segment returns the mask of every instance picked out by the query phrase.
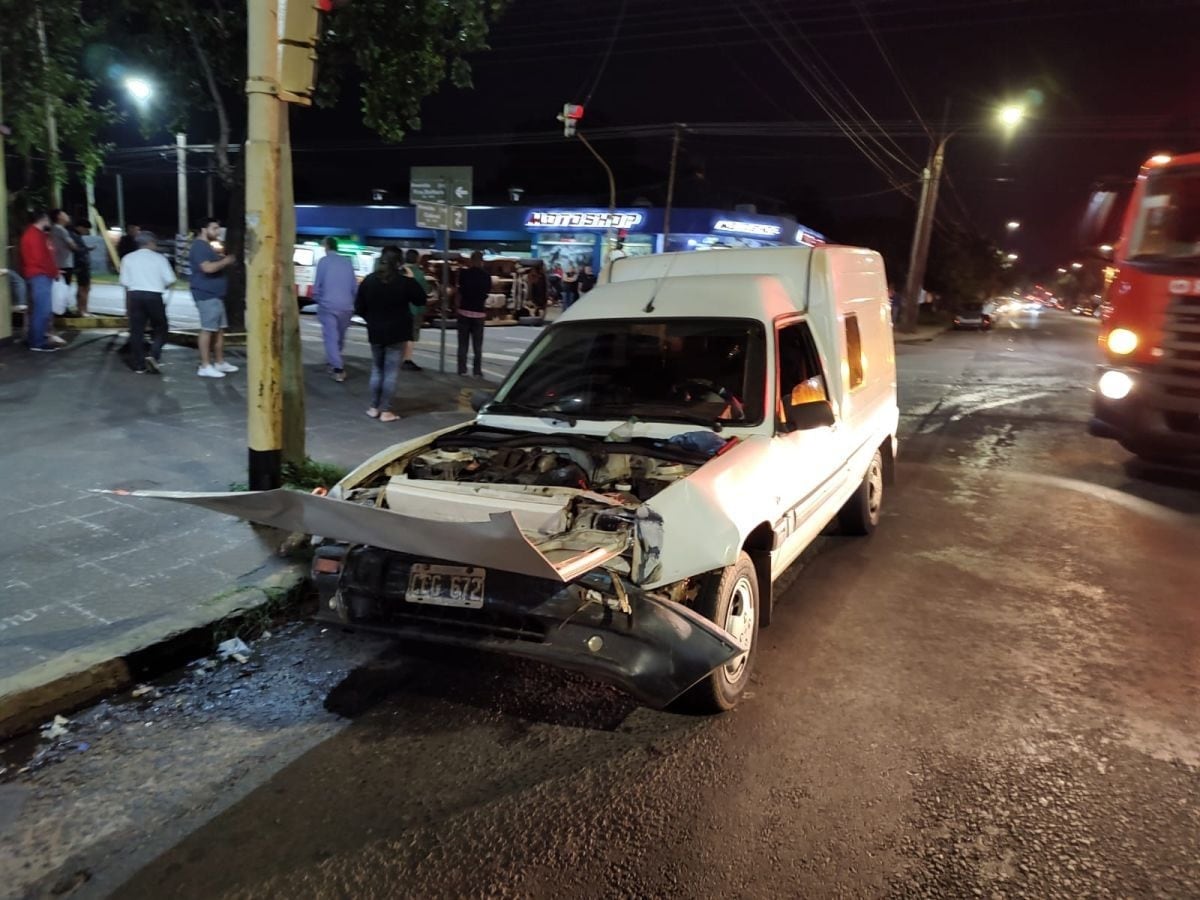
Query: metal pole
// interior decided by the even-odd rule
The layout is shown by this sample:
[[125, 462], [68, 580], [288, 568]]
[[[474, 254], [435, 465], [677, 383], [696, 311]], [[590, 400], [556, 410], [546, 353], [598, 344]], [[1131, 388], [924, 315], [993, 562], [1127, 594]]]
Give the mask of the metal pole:
[[189, 221], [186, 158], [187, 146], [185, 133], [176, 133], [177, 194], [177, 238], [187, 234]]
[[[446, 373], [446, 353], [448, 305], [450, 232], [448, 226], [443, 233], [443, 262], [441, 274], [441, 306], [439, 368], [439, 373]], [[447, 227], [449, 213], [447, 209]]]
[[213, 215], [214, 204], [213, 183], [213, 179], [211, 171], [206, 176], [206, 215], [211, 218]]
[[127, 231], [125, 213], [125, 199], [123, 183], [123, 177], [121, 173], [117, 173], [115, 177], [116, 183], [117, 202], [118, 212], [118, 223], [123, 235]]
[[899, 331], [912, 333], [917, 327], [920, 294], [923, 284], [936, 208], [940, 179], [942, 173], [945, 149], [949, 135], [939, 142], [922, 176], [922, 188], [910, 257], [910, 261], [903, 302], [901, 321]]
[[[582, 133], [577, 133], [577, 137], [600, 163], [608, 176], [610, 199], [609, 207], [610, 219], [610, 226], [606, 232], [607, 252], [611, 254], [614, 234], [614, 230], [611, 224], [615, 214], [616, 202], [615, 180], [612, 170], [603, 158], [587, 140]], [[605, 261], [602, 257], [601, 264], [603, 265]]]
[[280, 133], [281, 106], [276, 78], [278, 0], [247, 0], [248, 48], [248, 117], [245, 168], [246, 245], [248, 249], [246, 306], [248, 402], [248, 484], [251, 490], [268, 490], [280, 487], [283, 438], [281, 353], [279, 247]]
[[[0, 253], [4, 253], [0, 260], [0, 269], [5, 269], [12, 264], [8, 250], [8, 201], [5, 159], [6, 155], [4, 131], [0, 129]], [[13, 337], [12, 322], [10, 284], [7, 274], [0, 276], [0, 342]], [[0, 124], [3, 120], [3, 89], [2, 72], [0, 72]]]
[[669, 244], [671, 232], [670, 226], [671, 214], [673, 206], [677, 166], [677, 159], [681, 136], [681, 125], [675, 124], [670, 161], [668, 185], [663, 227], [664, 231], [663, 252], [669, 252]]

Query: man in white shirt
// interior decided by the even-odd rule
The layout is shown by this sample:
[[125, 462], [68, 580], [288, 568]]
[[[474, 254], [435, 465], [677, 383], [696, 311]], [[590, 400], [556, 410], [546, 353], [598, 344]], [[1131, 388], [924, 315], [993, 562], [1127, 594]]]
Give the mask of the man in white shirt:
[[[156, 236], [147, 231], [141, 231], [137, 237], [138, 249], [122, 258], [120, 269], [120, 283], [126, 290], [130, 332], [130, 351], [129, 360], [135, 374], [160, 373], [161, 352], [168, 333], [168, 325], [163, 295], [176, 280], [176, 275], [164, 256], [157, 252]], [[151, 325], [152, 338], [149, 357], [146, 355], [145, 334], [147, 322]]]

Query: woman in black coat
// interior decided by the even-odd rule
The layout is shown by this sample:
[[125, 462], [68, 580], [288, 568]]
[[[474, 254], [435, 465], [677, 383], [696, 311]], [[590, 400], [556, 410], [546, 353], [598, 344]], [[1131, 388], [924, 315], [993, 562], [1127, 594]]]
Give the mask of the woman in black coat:
[[412, 340], [412, 304], [425, 298], [415, 279], [404, 274], [402, 253], [398, 247], [386, 247], [382, 252], [377, 270], [362, 280], [356, 295], [354, 312], [365, 320], [373, 361], [369, 384], [371, 404], [365, 414], [384, 422], [396, 422], [400, 418], [388, 409], [402, 362], [405, 342]]

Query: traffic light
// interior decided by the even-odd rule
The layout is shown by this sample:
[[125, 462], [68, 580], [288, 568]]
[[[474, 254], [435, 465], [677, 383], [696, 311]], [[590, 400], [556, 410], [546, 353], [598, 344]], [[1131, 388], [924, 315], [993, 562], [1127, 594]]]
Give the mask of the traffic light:
[[578, 122], [583, 118], [584, 112], [584, 107], [579, 104], [564, 103], [562, 113], [556, 118], [563, 123], [565, 137], [571, 137], [575, 135]]
[[323, 14], [334, 9], [334, 0], [280, 0], [279, 22], [280, 26], [279, 87], [281, 100], [311, 106], [315, 85], [317, 55], [316, 46], [320, 37]]

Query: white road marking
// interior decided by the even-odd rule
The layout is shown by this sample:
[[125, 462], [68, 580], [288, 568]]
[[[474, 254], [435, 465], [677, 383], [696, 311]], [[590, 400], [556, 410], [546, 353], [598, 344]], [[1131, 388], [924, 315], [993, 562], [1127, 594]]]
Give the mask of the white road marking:
[[1022, 395], [1017, 397], [985, 403], [966, 410], [961, 410], [950, 417], [949, 421], [956, 422], [969, 415], [996, 408], [1050, 396], [1052, 392], [1045, 391]]

